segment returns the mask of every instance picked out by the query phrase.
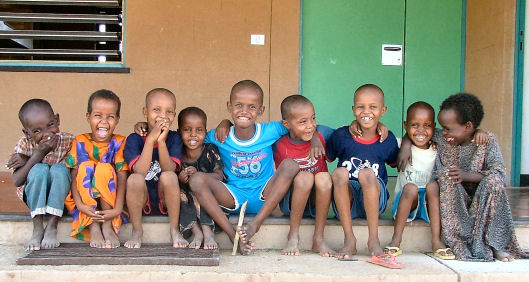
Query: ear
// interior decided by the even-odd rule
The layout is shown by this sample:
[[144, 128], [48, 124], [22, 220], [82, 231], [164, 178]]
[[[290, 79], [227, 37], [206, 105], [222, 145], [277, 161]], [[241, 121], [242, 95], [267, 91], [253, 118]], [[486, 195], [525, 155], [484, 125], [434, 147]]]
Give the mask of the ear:
[[475, 128], [472, 122], [471, 121], [467, 121], [465, 124], [465, 129], [467, 130], [474, 131], [475, 129]]
[[[403, 125], [405, 129], [407, 126], [407, 121], [403, 121]], [[434, 127], [435, 127], [435, 126], [434, 125]]]
[[143, 107], [142, 110], [143, 115], [146, 120], [147, 118], [147, 116], [148, 112], [146, 107]]
[[228, 112], [231, 113], [232, 111], [232, 106], [230, 101], [227, 101], [226, 103]]
[[90, 113], [87, 112], [86, 114], [86, 118], [89, 123], [89, 121]]
[[283, 126], [289, 130], [290, 130], [290, 127], [288, 121], [283, 119], [282, 121], [281, 121]]
[[354, 114], [354, 107], [355, 109], [354, 104], [351, 108]]
[[387, 110], [387, 106], [383, 106], [381, 110], [381, 116], [384, 116]]
[[258, 116], [264, 115], [263, 114], [265, 111], [265, 107], [263, 104], [263, 107], [262, 105], [258, 114]]
[[58, 127], [60, 124], [60, 118], [58, 112], [56, 115], [55, 113], [55, 119]]

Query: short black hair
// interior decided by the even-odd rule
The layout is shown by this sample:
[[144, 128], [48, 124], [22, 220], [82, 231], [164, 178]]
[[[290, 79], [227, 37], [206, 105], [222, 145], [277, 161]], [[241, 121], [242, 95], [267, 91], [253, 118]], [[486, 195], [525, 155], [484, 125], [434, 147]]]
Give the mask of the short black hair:
[[232, 96], [233, 96], [235, 92], [241, 88], [252, 88], [256, 90], [260, 95], [260, 103], [262, 106], [264, 98], [264, 93], [261, 87], [255, 82], [251, 80], [243, 80], [238, 82], [232, 87], [230, 94], [230, 101], [232, 100]]
[[196, 115], [200, 117], [203, 121], [204, 122], [204, 126], [207, 127], [207, 116], [205, 112], [201, 109], [193, 106], [194, 107], [189, 107], [185, 108], [179, 112], [178, 117], [178, 127], [179, 129], [182, 125], [186, 116], [192, 115]]
[[51, 115], [54, 115], [54, 111], [51, 105], [47, 100], [36, 98], [27, 101], [22, 105], [19, 111], [18, 115], [19, 119], [23, 126], [25, 126], [25, 116], [27, 112], [34, 108], [39, 108], [42, 110], [50, 111]]
[[167, 94], [171, 96], [175, 102], [176, 105], [176, 98], [174, 94], [169, 90], [165, 88], [155, 88], [146, 93], [145, 103], [146, 107], [148, 105], [148, 101], [151, 95], [155, 93], [160, 92]]
[[406, 119], [409, 120], [410, 120], [410, 116], [415, 110], [420, 109], [424, 109], [431, 112], [433, 117], [435, 118], [435, 111], [433, 107], [428, 103], [423, 101], [419, 101], [412, 104], [408, 107], [407, 112]]
[[357, 93], [367, 90], [374, 90], [380, 92], [384, 98], [384, 93], [382, 89], [378, 86], [374, 84], [365, 84], [359, 87], [355, 90], [354, 95], [356, 96]]
[[105, 99], [107, 100], [111, 100], [116, 103], [117, 107], [117, 111], [116, 113], [117, 117], [120, 117], [120, 113], [121, 103], [119, 97], [113, 92], [109, 90], [105, 89], [100, 89], [91, 94], [88, 101], [87, 112], [90, 114], [92, 111], [92, 102], [97, 98]]
[[280, 106], [282, 118], [283, 120], [287, 120], [290, 116], [291, 111], [292, 107], [296, 106], [297, 105], [309, 105], [313, 106], [310, 100], [304, 96], [298, 94], [294, 94], [287, 97], [281, 102], [281, 106]]
[[440, 108], [441, 112], [443, 110], [453, 109], [458, 116], [458, 122], [462, 125], [470, 121], [474, 126], [474, 128], [478, 128], [482, 120], [484, 115], [484, 111], [481, 102], [475, 95], [468, 93], [459, 93], [452, 95], [442, 102]]

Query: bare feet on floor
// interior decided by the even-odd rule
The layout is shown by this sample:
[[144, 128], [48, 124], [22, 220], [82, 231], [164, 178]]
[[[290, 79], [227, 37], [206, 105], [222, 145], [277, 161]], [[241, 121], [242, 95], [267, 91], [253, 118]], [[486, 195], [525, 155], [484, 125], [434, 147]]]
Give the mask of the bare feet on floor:
[[105, 241], [103, 235], [101, 231], [100, 225], [94, 222], [89, 226], [90, 232], [90, 247], [99, 248], [104, 248], [105, 246]]
[[384, 254], [384, 253], [381, 247], [378, 239], [372, 241], [368, 240], [368, 249], [372, 256], [378, 256]]
[[174, 248], [185, 248], [187, 247], [189, 243], [183, 237], [179, 231], [178, 228], [171, 228], [170, 234], [171, 232], [171, 238], [173, 245]]
[[45, 249], [49, 249], [59, 247], [60, 243], [57, 239], [57, 229], [58, 219], [50, 219], [45, 229], [41, 244], [41, 248]]
[[197, 249], [198, 249], [201, 247], [204, 237], [202, 232], [198, 226], [198, 223], [197, 223], [192, 226], [193, 235], [193, 240], [189, 243], [188, 248]]
[[299, 235], [292, 235], [288, 240], [287, 245], [282, 251], [281, 253], [284, 255], [295, 256], [299, 256], [300, 254], [299, 248], [298, 247], [299, 239]]
[[118, 248], [120, 245], [119, 239], [117, 235], [114, 231], [113, 229], [110, 221], [106, 221], [108, 222], [103, 223], [102, 229], [104, 240], [105, 238], [105, 248]]
[[313, 239], [312, 251], [324, 257], [334, 257], [336, 254], [337, 253], [326, 245], [323, 239]]
[[40, 250], [41, 244], [44, 234], [44, 230], [41, 226], [41, 228], [36, 228], [34, 227], [33, 231], [32, 236], [29, 241], [26, 242], [24, 246], [25, 250], [28, 251], [36, 250]]
[[504, 251], [500, 251], [496, 250], [493, 249], [494, 257], [498, 260], [502, 262], [510, 262], [514, 261], [514, 257], [508, 253]]
[[356, 245], [356, 238], [351, 238], [353, 239], [344, 239], [344, 244], [343, 248], [338, 251], [335, 255], [335, 257], [345, 259], [351, 258], [354, 254], [355, 256], [357, 252]]
[[214, 234], [210, 226], [204, 225], [202, 225], [202, 228], [204, 236], [204, 249], [209, 250], [218, 249], [218, 245], [216, 241], [215, 242]]
[[248, 255], [253, 251], [254, 243], [249, 240], [249, 236], [247, 232], [247, 230], [248, 230], [246, 226], [241, 226], [243, 227], [237, 227], [237, 228], [236, 232], [239, 233], [239, 240], [238, 244], [239, 246], [239, 250], [242, 255]]
[[142, 230], [140, 231], [133, 230], [131, 239], [125, 242], [124, 245], [127, 248], [140, 248], [141, 246], [141, 241], [143, 232]]

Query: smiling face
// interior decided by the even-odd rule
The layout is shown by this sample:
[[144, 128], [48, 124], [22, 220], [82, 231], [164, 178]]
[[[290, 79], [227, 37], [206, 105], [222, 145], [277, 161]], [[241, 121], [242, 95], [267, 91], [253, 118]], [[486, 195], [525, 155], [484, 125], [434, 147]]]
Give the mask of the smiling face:
[[289, 130], [289, 134], [292, 139], [298, 141], [310, 141], [316, 129], [317, 124], [316, 124], [314, 108], [311, 104], [294, 104], [291, 109], [287, 120], [282, 121], [284, 126]]
[[353, 112], [360, 127], [365, 133], [371, 131], [376, 133], [376, 128], [380, 118], [385, 114], [387, 108], [384, 104], [384, 98], [383, 93], [377, 90], [373, 89], [364, 89], [359, 92], [355, 93], [354, 101]]
[[201, 116], [191, 113], [186, 115], [179, 126], [179, 130], [181, 134], [184, 145], [187, 150], [194, 150], [202, 147], [206, 134], [206, 126], [205, 122]]
[[92, 111], [86, 114], [86, 117], [92, 131], [91, 136], [94, 141], [99, 142], [108, 142], [111, 140], [113, 132], [119, 121], [119, 117], [117, 114], [118, 104], [114, 101], [109, 99], [99, 98], [95, 98], [92, 102]]
[[435, 126], [434, 117], [434, 113], [430, 110], [423, 108], [416, 108], [410, 114], [407, 121], [404, 122], [405, 129], [409, 137], [414, 145], [422, 149], [426, 149], [429, 148], [429, 142], [432, 138]]
[[447, 142], [453, 145], [464, 145], [469, 143], [472, 139], [475, 129], [473, 125], [470, 121], [461, 125], [458, 121], [459, 119], [457, 112], [452, 109], [446, 109], [440, 111], [438, 116], [438, 120], [443, 129], [443, 136]]
[[59, 126], [60, 122], [58, 113], [54, 115], [50, 110], [43, 107], [35, 106], [30, 110], [26, 111], [24, 115], [24, 125], [23, 132], [27, 138], [33, 141], [37, 144], [44, 138], [49, 138], [54, 135], [60, 133]]
[[230, 100], [227, 104], [228, 110], [231, 114], [233, 122], [235, 126], [241, 129], [246, 129], [254, 126], [254, 124], [258, 116], [262, 115], [264, 111], [264, 107], [261, 101], [262, 99], [260, 94], [257, 89], [249, 87], [239, 87], [231, 96]]
[[156, 91], [158, 92], [151, 93], [148, 98], [146, 107], [143, 108], [143, 113], [148, 123], [148, 127], [149, 133], [154, 127], [157, 121], [163, 121], [168, 122], [170, 126], [175, 118], [176, 113], [175, 110], [176, 106], [176, 102], [173, 96], [168, 93], [161, 91]]

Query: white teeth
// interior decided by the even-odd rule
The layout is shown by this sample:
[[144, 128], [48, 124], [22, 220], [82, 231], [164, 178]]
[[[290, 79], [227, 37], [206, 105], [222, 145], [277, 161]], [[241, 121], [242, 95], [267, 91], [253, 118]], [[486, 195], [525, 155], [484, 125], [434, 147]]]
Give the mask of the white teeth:
[[415, 136], [415, 139], [419, 141], [424, 141], [426, 138], [426, 136], [422, 135], [418, 135], [420, 136]]
[[249, 118], [245, 117], [239, 117], [240, 120], [249, 120]]
[[197, 144], [198, 142], [195, 140], [191, 140], [190, 139], [189, 144], [193, 146]]
[[96, 129], [101, 130], [108, 131], [108, 129], [106, 128], [98, 128]]
[[369, 121], [373, 119], [370, 117], [362, 117], [361, 119], [365, 121]]

